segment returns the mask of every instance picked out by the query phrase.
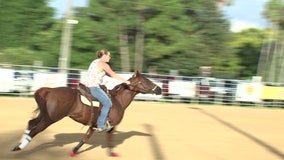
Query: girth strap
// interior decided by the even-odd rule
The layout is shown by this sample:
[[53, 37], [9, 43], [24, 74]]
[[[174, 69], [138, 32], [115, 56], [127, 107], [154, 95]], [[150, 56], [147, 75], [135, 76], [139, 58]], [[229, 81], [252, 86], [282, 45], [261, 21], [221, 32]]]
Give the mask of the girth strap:
[[93, 123], [92, 123], [94, 119], [94, 110], [92, 101], [96, 100], [91, 94], [91, 93], [88, 87], [87, 88], [84, 84], [80, 83], [79, 84], [77, 88], [77, 91], [78, 89], [80, 93], [88, 99], [89, 102], [90, 100], [91, 106], [91, 117], [89, 122], [89, 126], [92, 127], [93, 127]]

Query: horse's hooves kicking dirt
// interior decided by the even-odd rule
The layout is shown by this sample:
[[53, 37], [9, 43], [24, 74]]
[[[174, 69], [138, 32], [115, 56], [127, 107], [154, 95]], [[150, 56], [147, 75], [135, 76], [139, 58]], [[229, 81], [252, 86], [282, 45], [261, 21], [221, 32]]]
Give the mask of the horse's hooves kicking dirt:
[[20, 145], [15, 146], [12, 150], [11, 148], [11, 151], [18, 151], [22, 149], [18, 146]]
[[77, 154], [72, 151], [68, 154], [72, 157], [75, 157]]
[[121, 156], [117, 153], [111, 153], [111, 155], [109, 156], [114, 157], [119, 157]]

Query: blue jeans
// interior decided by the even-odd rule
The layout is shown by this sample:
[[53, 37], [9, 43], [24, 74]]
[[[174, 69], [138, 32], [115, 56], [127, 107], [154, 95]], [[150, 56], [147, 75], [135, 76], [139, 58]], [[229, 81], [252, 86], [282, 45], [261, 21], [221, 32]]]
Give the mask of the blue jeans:
[[106, 93], [99, 87], [89, 87], [92, 95], [96, 98], [97, 98], [99, 102], [101, 102], [103, 106], [102, 107], [100, 114], [97, 121], [97, 128], [101, 128], [105, 126], [108, 114], [112, 105], [112, 102]]

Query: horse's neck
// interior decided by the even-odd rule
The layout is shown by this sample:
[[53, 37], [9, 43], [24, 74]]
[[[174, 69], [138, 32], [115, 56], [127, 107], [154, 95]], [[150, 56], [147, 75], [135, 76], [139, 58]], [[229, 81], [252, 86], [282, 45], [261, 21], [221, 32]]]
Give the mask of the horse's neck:
[[137, 93], [126, 89], [122, 91], [121, 91], [112, 97], [117, 100], [115, 101], [120, 103], [120, 107], [125, 110], [130, 104], [133, 100], [135, 96]]

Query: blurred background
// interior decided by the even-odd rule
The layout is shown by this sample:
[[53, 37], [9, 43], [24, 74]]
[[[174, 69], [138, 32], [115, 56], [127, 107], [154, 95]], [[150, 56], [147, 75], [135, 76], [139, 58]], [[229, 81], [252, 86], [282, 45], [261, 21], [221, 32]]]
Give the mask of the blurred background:
[[[284, 0], [178, 0], [88, 0], [21, 0], [0, 1], [0, 72], [2, 76], [0, 82], [1, 88], [0, 92], [14, 92], [21, 93], [26, 91], [30, 93], [40, 86], [54, 86], [67, 85], [73, 87], [77, 85], [91, 61], [96, 58], [95, 52], [100, 49], [107, 49], [111, 51], [112, 57], [110, 64], [114, 70], [122, 74], [130, 74], [137, 69], [158, 83], [163, 87], [164, 96], [172, 98], [176, 96], [180, 99], [193, 99], [210, 98], [217, 102], [232, 101], [239, 101], [237, 96], [246, 97], [256, 92], [248, 102], [280, 101], [282, 106], [283, 96], [284, 70], [284, 48], [283, 37], [284, 21], [283, 16]], [[239, 96], [237, 89], [243, 87], [243, 92]], [[230, 98], [215, 98], [219, 96], [230, 96]], [[245, 82], [246, 86], [239, 86], [240, 82]], [[272, 86], [268, 89], [269, 95], [263, 88]], [[271, 90], [278, 93], [271, 96]]]

